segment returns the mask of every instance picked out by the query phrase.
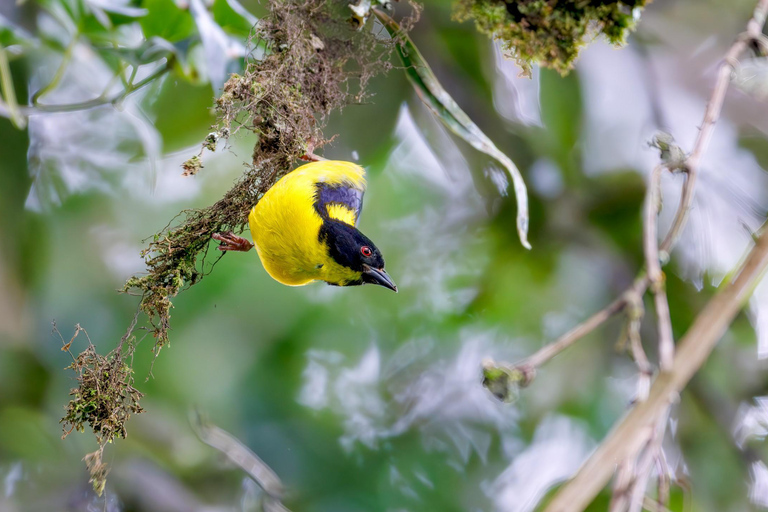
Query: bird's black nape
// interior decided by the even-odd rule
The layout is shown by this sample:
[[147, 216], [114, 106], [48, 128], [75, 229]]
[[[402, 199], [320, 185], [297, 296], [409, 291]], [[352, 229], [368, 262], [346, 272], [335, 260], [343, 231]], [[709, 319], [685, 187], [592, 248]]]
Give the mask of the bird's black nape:
[[370, 239], [354, 227], [342, 222], [331, 219], [326, 219], [321, 226], [318, 237], [320, 242], [326, 246], [330, 257], [338, 264], [362, 274], [361, 280], [346, 283], [347, 286], [360, 285], [367, 283], [377, 284], [389, 288], [397, 292], [397, 288], [384, 270], [384, 260], [380, 251]]

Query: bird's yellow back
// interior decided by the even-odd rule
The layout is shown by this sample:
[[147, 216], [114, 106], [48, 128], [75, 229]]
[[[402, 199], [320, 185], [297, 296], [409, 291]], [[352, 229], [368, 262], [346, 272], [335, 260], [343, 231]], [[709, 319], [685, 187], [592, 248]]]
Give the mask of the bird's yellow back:
[[[359, 193], [360, 206], [366, 184], [364, 168], [352, 163], [340, 161], [322, 161], [306, 164], [291, 172], [278, 181], [251, 210], [249, 223], [254, 243], [264, 267], [273, 278], [283, 284], [294, 286], [300, 286], [315, 280], [323, 280], [339, 284], [360, 279], [360, 273], [338, 265], [329, 257], [327, 249], [320, 241], [319, 234], [323, 219], [317, 209], [319, 194], [324, 189], [344, 188]], [[354, 226], [360, 211], [340, 202], [321, 204], [326, 216]]]

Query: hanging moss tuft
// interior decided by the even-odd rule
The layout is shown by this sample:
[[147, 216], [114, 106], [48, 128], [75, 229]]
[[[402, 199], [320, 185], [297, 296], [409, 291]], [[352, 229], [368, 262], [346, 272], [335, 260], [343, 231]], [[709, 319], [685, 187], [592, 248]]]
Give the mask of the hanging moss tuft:
[[530, 76], [532, 64], [537, 64], [554, 69], [565, 75], [573, 66], [574, 61], [590, 35], [603, 34], [612, 44], [619, 45], [624, 43], [628, 33], [635, 25], [633, 11], [644, 7], [648, 0], [625, 0], [621, 1], [597, 0], [459, 0], [455, 5], [454, 18], [460, 21], [474, 20], [479, 31], [500, 41], [506, 57], [515, 60], [525, 75]]

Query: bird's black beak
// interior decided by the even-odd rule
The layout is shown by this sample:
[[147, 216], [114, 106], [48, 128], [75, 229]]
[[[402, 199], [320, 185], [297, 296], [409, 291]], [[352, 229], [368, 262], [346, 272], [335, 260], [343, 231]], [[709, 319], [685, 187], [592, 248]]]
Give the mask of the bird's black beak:
[[376, 269], [367, 265], [363, 265], [364, 268], [362, 276], [363, 282], [379, 285], [390, 289], [396, 292], [398, 291], [397, 287], [390, 277], [384, 269]]

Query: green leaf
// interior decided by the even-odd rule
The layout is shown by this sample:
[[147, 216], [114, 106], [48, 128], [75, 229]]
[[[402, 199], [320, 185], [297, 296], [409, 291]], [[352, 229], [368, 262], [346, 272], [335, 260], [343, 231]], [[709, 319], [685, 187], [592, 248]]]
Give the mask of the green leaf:
[[178, 7], [173, 0], [143, 0], [143, 7], [148, 10], [148, 14], [139, 21], [147, 39], [156, 36], [171, 42], [176, 42], [188, 38], [192, 33], [194, 29], [194, 21], [189, 11]]
[[258, 21], [256, 17], [252, 15], [241, 5], [235, 0], [215, 0], [212, 7], [212, 15], [215, 22], [227, 33], [245, 38], [249, 36], [253, 27]]
[[0, 16], [0, 47], [4, 47], [6, 48], [12, 45], [29, 43], [34, 44], [35, 42], [35, 37], [30, 33], [19, 26]]
[[420, 98], [444, 125], [476, 149], [489, 155], [501, 163], [508, 172], [512, 180], [517, 203], [517, 230], [522, 245], [527, 248], [532, 248], [526, 238], [529, 224], [527, 189], [521, 174], [512, 160], [497, 148], [494, 144], [479, 128], [459, 106], [438, 81], [428, 64], [412, 41], [392, 18], [377, 9], [372, 9], [392, 37], [397, 41], [396, 48], [405, 68], [406, 74]]

